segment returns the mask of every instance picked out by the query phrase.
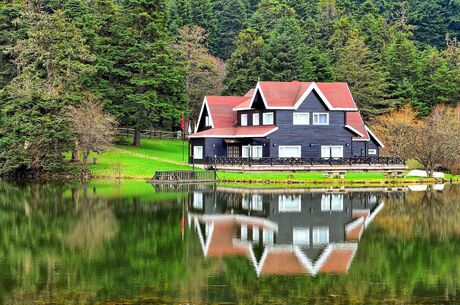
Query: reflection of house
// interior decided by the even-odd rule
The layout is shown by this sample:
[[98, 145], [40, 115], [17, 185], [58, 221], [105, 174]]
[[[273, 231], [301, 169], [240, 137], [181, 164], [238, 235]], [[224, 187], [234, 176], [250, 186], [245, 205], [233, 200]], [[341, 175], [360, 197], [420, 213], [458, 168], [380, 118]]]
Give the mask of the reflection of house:
[[189, 208], [189, 220], [196, 227], [204, 255], [208, 257], [225, 256], [247, 256], [252, 262], [258, 275], [281, 274], [298, 274], [339, 273], [347, 272], [357, 249], [357, 243], [366, 227], [384, 205], [375, 193], [365, 192], [331, 192], [299, 193], [286, 191], [273, 194], [266, 190], [260, 193], [256, 191], [245, 192], [214, 191], [210, 192], [198, 191], [194, 193]]

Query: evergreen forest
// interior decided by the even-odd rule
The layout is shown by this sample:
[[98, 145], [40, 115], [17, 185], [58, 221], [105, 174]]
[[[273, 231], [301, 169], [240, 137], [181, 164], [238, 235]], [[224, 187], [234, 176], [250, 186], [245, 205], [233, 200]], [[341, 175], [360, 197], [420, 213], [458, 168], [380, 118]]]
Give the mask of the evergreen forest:
[[69, 107], [77, 107], [90, 93], [120, 125], [135, 128], [134, 145], [139, 145], [139, 130], [150, 128], [169, 130], [180, 130], [182, 116], [192, 123], [196, 120], [203, 96], [212, 94], [243, 95], [260, 80], [287, 81], [334, 81], [347, 82], [364, 117], [370, 120], [406, 105], [414, 107], [421, 117], [427, 116], [436, 104], [455, 105], [460, 101], [460, 48], [457, 38], [460, 33], [460, 0], [313, 0], [303, 1], [281, 0], [11, 0], [2, 0], [0, 6], [0, 173], [26, 170], [52, 171], [64, 168], [63, 153], [75, 149], [75, 132], [66, 115]]

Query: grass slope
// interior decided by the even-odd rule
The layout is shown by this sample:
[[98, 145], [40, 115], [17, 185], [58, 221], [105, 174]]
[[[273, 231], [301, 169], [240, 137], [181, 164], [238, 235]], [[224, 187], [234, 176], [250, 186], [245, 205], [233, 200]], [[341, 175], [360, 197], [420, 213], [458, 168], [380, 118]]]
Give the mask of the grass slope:
[[[142, 139], [140, 148], [134, 147], [128, 144], [131, 139], [121, 138], [122, 144], [114, 145], [110, 150], [103, 154], [98, 156], [96, 165], [91, 165], [90, 169], [93, 175], [97, 178], [150, 179], [156, 170], [188, 170], [193, 169], [183, 159], [183, 155], [182, 151], [184, 147], [184, 159], [186, 159], [188, 154], [188, 148], [187, 143], [179, 140]], [[330, 179], [325, 176], [323, 172], [271, 172], [267, 173], [241, 172], [218, 172], [218, 178], [225, 181], [231, 182], [236, 181], [241, 182], [262, 183], [265, 181], [282, 181], [326, 183], [335, 182], [339, 183], [348, 182], [361, 182], [378, 183], [382, 181], [408, 183], [418, 181], [430, 181], [430, 179], [410, 178], [399, 179], [397, 178], [391, 179], [385, 178], [384, 172], [350, 172], [346, 173], [345, 179]], [[459, 176], [446, 175], [446, 178], [459, 178]]]

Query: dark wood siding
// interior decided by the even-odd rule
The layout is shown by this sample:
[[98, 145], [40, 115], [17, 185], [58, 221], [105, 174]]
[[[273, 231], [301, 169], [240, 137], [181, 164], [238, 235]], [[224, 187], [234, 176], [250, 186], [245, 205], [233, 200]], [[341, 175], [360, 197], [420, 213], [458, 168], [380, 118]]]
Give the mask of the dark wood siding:
[[[276, 114], [278, 130], [270, 135], [271, 147], [270, 157], [278, 157], [278, 146], [283, 145], [301, 145], [301, 149], [302, 157], [306, 158], [315, 157], [320, 157], [322, 145], [343, 145], [344, 157], [351, 157], [351, 140], [354, 134], [344, 127], [345, 123], [345, 113], [342, 111], [329, 111], [319, 98], [316, 93], [312, 92], [305, 100], [297, 110], [277, 110]], [[309, 112], [310, 125], [293, 125], [293, 112]], [[329, 125], [313, 125], [313, 112], [329, 113]]]

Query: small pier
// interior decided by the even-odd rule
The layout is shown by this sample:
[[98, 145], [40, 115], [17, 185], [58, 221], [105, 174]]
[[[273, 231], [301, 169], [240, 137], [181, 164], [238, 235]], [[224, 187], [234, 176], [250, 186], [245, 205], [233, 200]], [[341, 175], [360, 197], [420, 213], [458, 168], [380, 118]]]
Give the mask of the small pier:
[[148, 182], [157, 184], [160, 183], [195, 183], [212, 182], [216, 182], [217, 178], [216, 171], [210, 170], [203, 171], [181, 170], [176, 171], [156, 171], [154, 176]]

